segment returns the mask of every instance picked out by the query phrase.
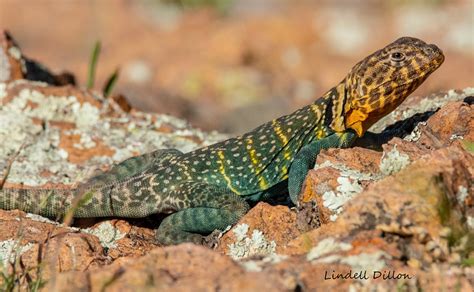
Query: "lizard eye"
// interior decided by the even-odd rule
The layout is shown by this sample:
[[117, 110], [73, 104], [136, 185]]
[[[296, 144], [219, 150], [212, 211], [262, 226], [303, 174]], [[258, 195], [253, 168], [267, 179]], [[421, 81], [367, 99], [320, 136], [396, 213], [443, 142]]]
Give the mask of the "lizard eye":
[[405, 55], [403, 53], [399, 52], [395, 52], [391, 54], [391, 57], [390, 55], [392, 61], [399, 62], [403, 61], [405, 59]]

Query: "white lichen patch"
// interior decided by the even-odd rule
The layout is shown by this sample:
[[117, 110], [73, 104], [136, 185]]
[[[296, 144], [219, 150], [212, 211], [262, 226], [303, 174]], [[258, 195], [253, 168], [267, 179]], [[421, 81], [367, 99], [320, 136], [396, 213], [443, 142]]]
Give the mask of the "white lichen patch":
[[[8, 96], [7, 95], [6, 87], [6, 83], [0, 83], [0, 109], [1, 107], [1, 103], [4, 97]], [[2, 78], [0, 75], [0, 80], [2, 80]], [[1, 53], [1, 48], [0, 51]], [[1, 65], [1, 61], [0, 63]]]
[[39, 222], [51, 224], [56, 225], [56, 226], [70, 229], [72, 231], [80, 231], [80, 228], [66, 225], [62, 223], [57, 222], [37, 214], [27, 213], [25, 216], [25, 217], [37, 222]]
[[9, 89], [14, 88], [19, 85], [27, 85], [37, 87], [47, 87], [49, 86], [48, 83], [40, 81], [35, 81], [24, 79], [19, 79], [8, 83], [8, 84], [7, 88]]
[[30, 219], [34, 221], [51, 224], [55, 225], [59, 225], [59, 223], [55, 221], [49, 219], [39, 215], [30, 213], [27, 213], [25, 217]]
[[335, 221], [340, 213], [343, 211], [343, 207], [347, 202], [358, 194], [363, 190], [361, 181], [376, 180], [382, 177], [380, 175], [376, 174], [363, 173], [353, 169], [351, 169], [344, 165], [338, 164], [334, 164], [329, 161], [325, 161], [324, 163], [315, 166], [315, 170], [326, 167], [331, 167], [340, 171], [340, 175], [337, 179], [338, 185], [335, 190], [325, 191], [322, 196], [323, 206], [327, 208], [331, 211], [330, 220]]
[[18, 60], [19, 60], [23, 57], [22, 56], [20, 49], [17, 47], [13, 46], [8, 49], [8, 51], [9, 55]]
[[98, 237], [102, 246], [105, 248], [117, 248], [117, 241], [125, 237], [126, 234], [121, 232], [110, 223], [111, 222], [106, 221], [97, 226], [98, 227], [92, 228], [82, 229], [82, 233], [83, 232], [94, 235]]
[[[156, 121], [152, 123], [151, 114], [140, 113], [136, 115], [144, 119], [132, 119], [131, 117], [113, 118], [105, 118], [101, 121], [104, 126], [95, 128], [95, 132], [96, 136], [101, 137], [106, 145], [111, 145], [115, 152], [113, 158], [114, 162], [119, 162], [138, 153], [145, 153], [160, 149], [176, 149], [186, 153], [200, 147], [214, 143], [223, 139], [224, 136], [213, 133], [207, 135], [201, 131], [190, 128], [187, 123], [174, 117], [166, 115], [155, 115]], [[163, 133], [155, 130], [164, 124], [170, 125], [176, 130], [171, 133]], [[109, 128], [111, 123], [122, 123], [124, 127]], [[201, 144], [187, 138], [188, 137], [196, 137], [203, 142]]]
[[76, 129], [68, 131], [64, 132], [67, 134], [74, 135], [79, 135], [80, 137], [79, 142], [73, 144], [73, 147], [79, 149], [89, 149], [93, 148], [97, 146], [97, 143], [93, 140], [91, 135], [86, 131]]
[[237, 241], [241, 241], [245, 239], [247, 236], [248, 231], [249, 227], [247, 224], [240, 224], [236, 226], [233, 231], [235, 236], [236, 236]]
[[462, 135], [454, 134], [450, 136], [450, 139], [451, 141], [456, 140], [463, 140], [464, 138]]
[[422, 133], [420, 128], [421, 126], [425, 126], [428, 123], [424, 122], [419, 122], [421, 123], [418, 123], [411, 133], [403, 138], [405, 140], [411, 142], [415, 142], [419, 140], [421, 136]]
[[0, 81], [4, 82], [5, 81], [9, 80], [11, 76], [11, 67], [8, 56], [3, 48], [0, 48]]
[[380, 163], [379, 168], [382, 174], [386, 176], [398, 172], [410, 164], [410, 159], [408, 155], [400, 153], [397, 149], [395, 144], [394, 147], [388, 152], [384, 152]]
[[228, 244], [229, 250], [228, 255], [235, 259], [235, 260], [242, 259], [253, 256], [267, 256], [275, 254], [276, 244], [274, 241], [268, 241], [265, 237], [261, 231], [255, 229], [249, 238], [247, 234], [250, 227], [246, 224], [240, 224], [235, 227], [233, 231], [236, 237], [237, 241], [229, 245]]
[[329, 209], [334, 213], [330, 217], [331, 222], [337, 220], [337, 214], [341, 213], [346, 202], [351, 199], [363, 190], [358, 181], [353, 181], [347, 177], [341, 177], [343, 176], [337, 178], [337, 182], [340, 184], [336, 187], [337, 192], [331, 191], [325, 192], [322, 197], [324, 207]]
[[275, 254], [263, 257], [261, 260], [247, 260], [239, 261], [239, 263], [246, 271], [255, 272], [259, 272], [263, 270], [263, 267], [273, 264], [276, 264], [288, 258], [288, 256]]
[[8, 143], [2, 143], [2, 147], [0, 147], [0, 166], [5, 165], [11, 155], [15, 153], [21, 145], [31, 137], [36, 135], [42, 131], [41, 126], [37, 125], [33, 125], [29, 119], [23, 116], [11, 111], [0, 109], [0, 141], [8, 141]]
[[[75, 96], [61, 96], [45, 95], [38, 91], [25, 88], [21, 90], [17, 97], [4, 107], [16, 112], [21, 112], [26, 116], [48, 121], [52, 120], [59, 121], [70, 122], [76, 124], [79, 128], [90, 127], [96, 124], [100, 116], [99, 109], [87, 102], [80, 104]], [[35, 104], [35, 106], [31, 108], [30, 102]]]
[[[59, 147], [61, 130], [57, 128], [49, 126], [48, 121], [55, 120], [78, 123], [76, 124], [84, 126], [83, 118], [90, 125], [96, 123], [99, 117], [97, 107], [92, 109], [79, 104], [74, 96], [64, 97], [46, 96], [36, 90], [24, 89], [8, 103], [2, 106], [0, 110], [0, 139], [7, 142], [0, 149], [0, 168], [5, 169], [11, 157], [18, 154], [13, 163], [8, 178], [9, 183], [23, 183], [30, 186], [42, 185], [48, 182], [57, 183], [68, 183], [75, 182], [78, 174], [77, 166], [67, 162], [68, 153]], [[33, 117], [44, 121], [44, 128], [40, 124], [32, 122]], [[45, 177], [38, 175], [46, 169], [52, 176]], [[85, 112], [92, 112], [92, 117]]]
[[0, 169], [5, 169], [10, 163], [12, 158], [15, 157], [10, 170], [8, 181], [12, 183], [24, 183], [31, 186], [41, 185], [47, 182], [47, 178], [37, 175], [46, 169], [53, 174], [61, 172], [66, 173], [71, 175], [66, 177], [66, 181], [62, 178], [52, 176], [59, 182], [67, 182], [67, 178], [70, 178], [77, 168], [73, 165], [67, 163], [59, 164], [64, 161], [64, 157], [58, 152], [59, 138], [59, 130], [50, 128], [43, 131], [41, 125], [33, 124], [29, 118], [17, 113], [2, 109], [0, 112], [0, 141], [8, 141], [8, 143], [3, 143], [0, 149]]
[[349, 265], [353, 270], [364, 271], [381, 271], [386, 265], [385, 259], [390, 259], [391, 257], [390, 255], [382, 251], [377, 251], [372, 253], [361, 253], [357, 255], [348, 256], [344, 257], [339, 260], [340, 263]]
[[20, 245], [20, 243], [16, 240], [12, 239], [8, 239], [4, 241], [0, 241], [0, 264], [1, 262], [3, 267], [4, 267], [9, 263], [14, 263], [15, 259], [16, 258], [20, 256], [34, 246], [31, 242], [25, 245]]
[[472, 231], [474, 231], [474, 217], [470, 216], [467, 216], [466, 220], [468, 228]]
[[467, 96], [471, 96], [474, 95], [474, 87], [468, 87], [464, 89], [463, 90], [463, 95]]
[[457, 191], [456, 196], [458, 203], [462, 206], [464, 206], [466, 198], [468, 197], [468, 189], [464, 186], [460, 185], [458, 188], [458, 193]]
[[[12, 164], [11, 170], [8, 178], [10, 183], [23, 183], [29, 186], [39, 186], [48, 182], [59, 183], [71, 183], [75, 182], [79, 174], [77, 166], [65, 161], [64, 153], [61, 152], [59, 147], [59, 130], [54, 128], [49, 128], [36, 137], [34, 142], [26, 140], [25, 146], [22, 150], [20, 155], [16, 158]], [[52, 175], [48, 177], [37, 175], [46, 169]], [[18, 143], [17, 145], [18, 149], [22, 143]], [[60, 173], [67, 174], [63, 176], [59, 176]]]
[[347, 251], [351, 249], [352, 249], [352, 245], [347, 243], [342, 242], [338, 242], [335, 238], [330, 237], [322, 240], [314, 247], [309, 251], [306, 257], [308, 261], [312, 261], [320, 258], [329, 254], [343, 251]]
[[[164, 114], [159, 116], [159, 120], [158, 118], [154, 123], [154, 127], [159, 128], [164, 124], [168, 124], [178, 129], [183, 129], [188, 128], [188, 124], [185, 121], [169, 115]], [[146, 119], [149, 120], [151, 119]]]

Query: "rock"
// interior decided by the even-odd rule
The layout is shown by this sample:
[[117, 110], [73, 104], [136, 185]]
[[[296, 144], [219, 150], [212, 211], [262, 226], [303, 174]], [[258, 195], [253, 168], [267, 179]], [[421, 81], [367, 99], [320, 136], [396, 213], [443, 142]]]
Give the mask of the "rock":
[[302, 195], [300, 198], [300, 204], [305, 204], [311, 201], [316, 202], [317, 210], [320, 216], [321, 223], [327, 223], [336, 219], [344, 204], [376, 180], [383, 176], [380, 166], [382, 159], [382, 154], [375, 151], [356, 147], [352, 149], [332, 149], [322, 152], [317, 159], [315, 169], [309, 171], [303, 189]]
[[10, 272], [16, 264], [21, 263], [24, 273], [35, 279], [39, 270], [43, 280], [47, 280], [53, 275], [62, 272], [74, 270], [82, 271], [90, 268], [94, 266], [98, 266], [110, 263], [110, 259], [105, 256], [104, 251], [97, 237], [91, 235], [80, 233], [78, 229], [59, 225], [40, 216], [28, 214], [20, 211], [6, 211], [0, 210], [0, 228], [2, 232], [0, 235], [0, 264]]
[[469, 105], [468, 103], [462, 102], [452, 102], [454, 103], [449, 103], [434, 114], [427, 122], [426, 126], [430, 131], [430, 133], [434, 136], [422, 135], [420, 143], [429, 143], [425, 140], [438, 138], [439, 142], [445, 145], [449, 145], [457, 140], [463, 140], [474, 141], [474, 104]]
[[15, 80], [25, 79], [33, 81], [39, 81], [54, 85], [66, 85], [68, 84], [75, 85], [75, 77], [70, 73], [66, 72], [56, 75], [53, 74], [41, 64], [26, 57], [22, 53], [19, 47], [9, 33], [5, 31], [0, 31], [0, 82], [7, 82]]
[[136, 257], [144, 255], [158, 245], [155, 241], [154, 231], [152, 229], [134, 226], [123, 220], [114, 219], [100, 222], [89, 228], [84, 229], [81, 231], [98, 237], [101, 244], [106, 250], [107, 256], [114, 260], [123, 257]]
[[21, 53], [15, 43], [11, 37], [7, 32], [2, 32], [0, 39], [0, 46], [1, 44], [0, 53], [0, 82], [5, 82], [20, 79], [24, 76], [24, 72], [25, 68], [22, 68], [21, 59]]
[[346, 166], [351, 169], [356, 170], [363, 173], [376, 173], [380, 171], [379, 166], [381, 157], [381, 153], [376, 151], [358, 147], [356, 147], [349, 149], [333, 149], [323, 150], [320, 155], [317, 156], [316, 164], [320, 165], [327, 161], [331, 162], [333, 164], [341, 164]]
[[[413, 237], [421, 236], [435, 239], [441, 241], [443, 226], [450, 226], [452, 234], [457, 234], [459, 241], [461, 234], [466, 234], [468, 228], [466, 221], [467, 214], [465, 205], [461, 206], [458, 199], [459, 188], [465, 187], [470, 195], [474, 194], [472, 185], [474, 158], [459, 146], [450, 146], [436, 151], [414, 162], [395, 175], [386, 177], [374, 183], [351, 200], [344, 208], [343, 212], [336, 222], [332, 222], [321, 228], [302, 235], [288, 244], [288, 249], [294, 252], [305, 253], [309, 242], [315, 244], [330, 236], [337, 235], [346, 242], [350, 242], [352, 238], [356, 238], [365, 233], [369, 233], [368, 242], [373, 241], [373, 237], [386, 237], [390, 234]], [[407, 249], [408, 245], [404, 243], [403, 248]]]
[[[369, 260], [361, 270], [370, 270], [369, 266], [376, 270], [392, 270], [414, 276], [428, 287], [439, 287], [440, 283], [435, 276], [456, 270], [445, 264], [456, 252], [472, 254], [472, 246], [466, 245], [466, 241], [472, 234], [466, 221], [472, 213], [472, 205], [463, 203], [468, 199], [472, 203], [473, 190], [472, 185], [474, 158], [459, 145], [454, 145], [433, 152], [414, 162], [399, 172], [373, 183], [349, 202], [337, 220], [300, 236], [288, 244], [284, 253], [304, 255], [319, 266], [315, 274], [321, 275], [328, 271], [346, 272], [350, 269], [354, 271], [360, 270], [364, 262]], [[465, 200], [461, 202], [459, 189], [463, 187], [468, 188], [464, 196]], [[471, 284], [467, 281], [461, 281], [464, 288], [471, 289]], [[336, 281], [329, 281], [333, 289]], [[343, 262], [350, 267], [339, 267]], [[447, 285], [453, 288], [454, 280]], [[287, 261], [279, 264], [286, 265]], [[387, 283], [376, 282], [382, 285]]]
[[132, 106], [131, 105], [128, 101], [124, 95], [120, 94], [115, 94], [110, 97], [110, 98], [114, 100], [117, 105], [124, 111], [128, 113], [129, 112], [132, 110]]
[[296, 214], [287, 207], [285, 206], [272, 206], [266, 203], [260, 202], [245, 215], [240, 219], [238, 223], [219, 240], [219, 244], [217, 250], [228, 255], [231, 251], [230, 250], [232, 244], [236, 242], [238, 237], [235, 233], [236, 228], [244, 224], [248, 226], [248, 232], [250, 236], [255, 231], [259, 231], [263, 233], [266, 239], [266, 240], [275, 242], [277, 253], [291, 240], [301, 233], [297, 230], [296, 221]]
[[100, 291], [106, 288], [110, 291], [138, 291], [146, 289], [182, 291], [206, 291], [210, 290], [237, 291], [254, 291], [258, 290], [277, 291], [285, 291], [289, 289], [283, 286], [280, 279], [276, 276], [247, 272], [228, 257], [212, 251], [206, 248], [189, 244], [155, 249], [140, 259], [117, 262], [107, 267], [98, 269], [91, 269], [88, 273], [76, 272], [58, 274], [55, 283], [50, 282], [45, 288], [46, 290], [65, 291], [80, 291], [85, 290]]

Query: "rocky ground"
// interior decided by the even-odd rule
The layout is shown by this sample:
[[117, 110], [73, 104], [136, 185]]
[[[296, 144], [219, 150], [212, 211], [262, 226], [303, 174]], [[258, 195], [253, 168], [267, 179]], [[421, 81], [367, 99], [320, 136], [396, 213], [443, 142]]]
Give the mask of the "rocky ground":
[[[411, 97], [394, 112], [374, 126], [375, 131], [387, 133], [391, 138], [382, 145], [383, 151], [358, 148], [325, 150], [318, 156], [316, 166], [307, 177], [301, 204], [310, 207], [299, 213], [287, 206], [259, 203], [234, 226], [222, 234], [215, 249], [189, 244], [161, 248], [154, 242], [153, 231], [161, 218], [86, 220], [77, 221], [71, 226], [20, 211], [0, 211], [0, 288], [7, 289], [15, 285], [24, 288], [64, 291], [132, 291], [172, 289], [176, 291], [263, 291], [309, 291], [317, 289], [357, 289], [447, 291], [472, 291], [474, 284], [474, 156], [474, 87], [419, 97]], [[132, 108], [123, 96], [116, 95], [105, 99], [100, 93], [75, 87], [69, 74], [56, 75], [25, 57], [18, 46], [7, 34], [0, 35], [0, 141], [0, 170], [3, 174], [0, 187], [69, 187], [123, 159], [159, 148], [175, 148], [188, 151], [224, 138], [216, 133], [204, 133], [171, 116], [142, 113]], [[316, 212], [320, 214], [321, 228], [307, 229]]]

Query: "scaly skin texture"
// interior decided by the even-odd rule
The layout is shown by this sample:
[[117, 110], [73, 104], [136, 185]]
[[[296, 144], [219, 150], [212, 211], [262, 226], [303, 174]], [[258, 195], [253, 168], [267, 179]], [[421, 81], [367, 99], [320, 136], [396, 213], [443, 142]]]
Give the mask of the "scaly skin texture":
[[162, 221], [156, 233], [157, 240], [164, 244], [174, 244], [187, 241], [202, 243], [205, 235], [233, 224], [249, 210], [248, 203], [288, 194], [294, 204], [298, 204], [298, 197], [308, 170], [314, 166], [315, 159], [321, 149], [336, 147], [349, 147], [359, 138], [363, 136], [371, 125], [393, 110], [433, 72], [443, 63], [444, 57], [440, 49], [415, 38], [404, 37], [375, 52], [354, 66], [348, 75], [337, 85], [313, 103], [290, 114], [271, 121], [243, 135], [184, 154], [176, 150], [160, 150], [124, 161], [105, 173], [95, 177], [77, 188], [70, 190], [31, 190], [3, 189], [0, 194], [0, 209], [19, 209], [50, 217], [62, 217], [71, 209], [75, 217], [100, 217], [107, 216], [130, 217], [142, 217], [155, 213], [173, 213]]

